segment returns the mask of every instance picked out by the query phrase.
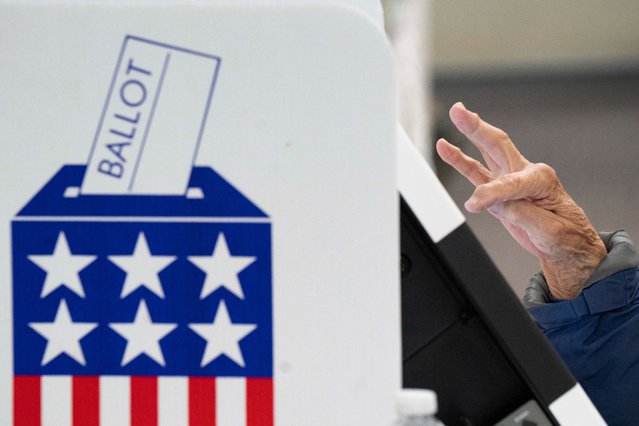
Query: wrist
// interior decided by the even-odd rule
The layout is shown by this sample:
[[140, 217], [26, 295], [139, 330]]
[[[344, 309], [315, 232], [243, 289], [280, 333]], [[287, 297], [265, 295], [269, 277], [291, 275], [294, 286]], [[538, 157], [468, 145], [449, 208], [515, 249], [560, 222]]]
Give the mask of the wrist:
[[573, 252], [565, 259], [554, 261], [547, 259], [541, 259], [541, 267], [545, 277], [551, 294], [554, 298], [562, 300], [575, 298], [581, 291], [589, 278], [607, 255], [607, 249], [598, 234], [596, 240], [591, 241], [588, 247], [585, 249]]
[[[632, 269], [639, 267], [639, 256], [632, 241], [627, 233], [621, 229], [613, 232], [602, 232], [599, 235], [605, 246], [607, 254], [592, 273], [581, 286], [580, 291], [601, 281], [621, 271]], [[551, 294], [546, 278], [543, 273], [538, 273], [531, 278], [522, 301], [527, 308], [538, 307], [560, 301], [558, 296]], [[546, 266], [552, 273], [553, 269], [548, 261]]]

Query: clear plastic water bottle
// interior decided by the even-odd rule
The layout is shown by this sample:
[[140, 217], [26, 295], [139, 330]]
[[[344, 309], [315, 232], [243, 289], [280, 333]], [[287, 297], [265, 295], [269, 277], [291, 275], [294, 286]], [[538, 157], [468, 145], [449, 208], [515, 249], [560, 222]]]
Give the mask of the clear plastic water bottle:
[[444, 426], [435, 416], [438, 408], [437, 403], [437, 397], [435, 392], [431, 390], [419, 389], [403, 389], [397, 392], [395, 400], [397, 413], [399, 417], [393, 426]]

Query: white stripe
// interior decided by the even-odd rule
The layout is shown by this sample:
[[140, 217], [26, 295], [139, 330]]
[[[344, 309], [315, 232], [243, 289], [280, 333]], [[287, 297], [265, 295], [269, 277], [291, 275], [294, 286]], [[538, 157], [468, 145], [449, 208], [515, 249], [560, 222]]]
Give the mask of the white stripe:
[[216, 404], [217, 426], [246, 426], [246, 380], [243, 378], [216, 378]]
[[42, 376], [42, 426], [71, 426], [72, 422], [72, 380], [71, 376]]
[[112, 425], [125, 426], [130, 424], [130, 378], [126, 376], [100, 376], [100, 425]]
[[123, 222], [150, 222], [201, 223], [270, 223], [270, 218], [266, 217], [165, 217], [157, 216], [153, 217], [103, 216], [53, 216], [49, 217], [45, 216], [32, 216], [22, 215], [14, 218], [15, 221], [30, 221], [73, 222], [114, 222], [118, 223]]
[[158, 377], [158, 396], [159, 426], [188, 426], [188, 377]]
[[583, 389], [580, 384], [576, 384], [573, 388], [558, 398], [549, 405], [550, 410], [559, 423], [563, 426], [606, 426], [605, 422]]

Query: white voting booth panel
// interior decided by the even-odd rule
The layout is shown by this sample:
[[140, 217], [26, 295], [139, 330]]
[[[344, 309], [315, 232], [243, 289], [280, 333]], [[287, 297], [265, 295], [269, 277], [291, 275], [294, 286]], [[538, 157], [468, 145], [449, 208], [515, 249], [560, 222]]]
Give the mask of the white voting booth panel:
[[392, 59], [383, 31], [364, 11], [327, 2], [35, 2], [0, 2], [0, 139], [2, 143], [0, 225], [0, 370], [0, 419], [18, 425], [115, 424], [321, 425], [390, 424], [394, 416], [392, 395], [401, 384], [396, 174], [395, 169], [395, 100]]
[[[445, 264], [444, 268], [451, 268], [460, 291], [464, 292], [464, 285], [468, 282], [470, 290], [465, 295], [484, 324], [511, 359], [507, 361], [521, 377], [517, 385], [509, 384], [519, 391], [524, 388], [524, 394], [535, 395], [536, 404], [542, 405], [559, 425], [576, 426], [597, 426], [606, 424], [582, 388], [569, 373], [536, 330], [530, 330], [531, 322], [512, 295], [506, 284], [489, 264], [489, 259], [481, 260], [482, 268], [467, 266], [475, 262], [463, 260], [470, 256], [485, 256], [479, 247], [461, 246], [460, 242], [470, 244], [469, 233], [464, 217], [419, 152], [408, 139], [404, 131], [398, 127], [397, 134], [397, 152], [398, 186], [401, 196], [419, 225], [426, 232]], [[463, 385], [440, 395], [440, 409], [451, 403], [446, 398], [459, 399], [467, 389], [471, 398], [482, 400], [478, 389], [473, 389], [478, 383], [462, 377], [458, 379]], [[542, 423], [526, 416], [532, 415], [529, 404], [517, 409], [510, 407], [513, 412], [497, 425], [506, 426], [517, 424], [546, 424], [548, 420]], [[406, 356], [410, 362], [420, 356], [416, 353], [404, 354], [404, 381], [420, 383], [420, 379], [411, 376], [418, 368], [409, 367]], [[464, 367], [452, 365], [448, 371], [441, 363], [437, 368], [445, 372], [439, 376], [454, 382], [453, 376], [464, 375]], [[498, 373], [499, 360], [495, 357], [486, 359], [495, 377]], [[444, 350], [462, 351], [472, 343], [455, 343]], [[423, 285], [435, 285], [436, 276], [422, 277]], [[465, 406], [482, 409], [496, 404], [472, 403]], [[482, 365], [479, 353], [469, 355], [476, 358], [475, 366]], [[426, 303], [416, 308], [422, 310], [431, 308]], [[404, 330], [404, 339], [410, 339], [409, 330]], [[403, 292], [408, 282], [402, 278]], [[436, 373], [430, 380], [437, 384]], [[531, 347], [538, 351], [531, 356]], [[452, 354], [444, 353], [437, 356], [444, 357]], [[480, 289], [487, 279], [485, 290]], [[402, 212], [402, 227], [405, 219]], [[449, 324], [446, 329], [455, 328]], [[402, 238], [406, 234], [402, 228]]]

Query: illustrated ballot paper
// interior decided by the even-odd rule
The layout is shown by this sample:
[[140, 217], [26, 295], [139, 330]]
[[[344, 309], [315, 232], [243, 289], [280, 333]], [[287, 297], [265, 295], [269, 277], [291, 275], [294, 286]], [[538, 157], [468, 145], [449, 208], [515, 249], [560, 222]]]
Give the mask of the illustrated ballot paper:
[[366, 13], [331, 2], [180, 2], [54, 3], [0, 2], [0, 54], [12, 60], [0, 61], [0, 138], [5, 148], [0, 164], [3, 176], [0, 236], [0, 345], [7, 350], [0, 351], [0, 418], [15, 425], [302, 425], [390, 424], [394, 417], [393, 394], [401, 385], [397, 189], [395, 179], [395, 98], [391, 56], [383, 31]]

